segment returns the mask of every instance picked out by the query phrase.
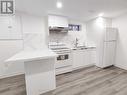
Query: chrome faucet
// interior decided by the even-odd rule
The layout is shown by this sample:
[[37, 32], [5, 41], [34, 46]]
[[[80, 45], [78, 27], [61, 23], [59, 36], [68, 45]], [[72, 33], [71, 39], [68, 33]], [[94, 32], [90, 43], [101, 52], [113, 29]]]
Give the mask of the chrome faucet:
[[78, 40], [79, 42], [78, 38], [76, 38], [75, 43], [76, 44], [74, 44], [77, 49], [78, 44]]

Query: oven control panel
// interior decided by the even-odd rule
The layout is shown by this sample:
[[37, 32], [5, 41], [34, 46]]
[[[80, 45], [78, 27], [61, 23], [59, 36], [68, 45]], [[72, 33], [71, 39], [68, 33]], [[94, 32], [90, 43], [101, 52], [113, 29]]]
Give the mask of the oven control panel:
[[57, 60], [67, 60], [69, 57], [69, 55], [59, 55], [57, 58]]

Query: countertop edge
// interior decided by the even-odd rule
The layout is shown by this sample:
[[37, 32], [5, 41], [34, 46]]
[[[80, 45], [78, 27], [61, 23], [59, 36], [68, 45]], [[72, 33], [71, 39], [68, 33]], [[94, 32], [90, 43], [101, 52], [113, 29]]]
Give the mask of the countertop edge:
[[[23, 55], [23, 52], [24, 52], [24, 56], [25, 54], [26, 53], [23, 51], [20, 52], [18, 53], [6, 60], [4, 61], [7, 62], [18, 62], [16, 61], [20, 62], [18, 61], [22, 62], [29, 61], [40, 60], [53, 58], [59, 56], [57, 54], [52, 51], [49, 50], [49, 52], [53, 53], [51, 55], [47, 55], [46, 53], [46, 55], [42, 55], [41, 57], [41, 55], [36, 57], [31, 56], [33, 57], [21, 57], [23, 56], [20, 57], [21, 52]], [[32, 52], [32, 51], [31, 50], [31, 52]], [[39, 51], [39, 53], [40, 53], [40, 52]], [[19, 54], [19, 55], [18, 56], [18, 54]]]

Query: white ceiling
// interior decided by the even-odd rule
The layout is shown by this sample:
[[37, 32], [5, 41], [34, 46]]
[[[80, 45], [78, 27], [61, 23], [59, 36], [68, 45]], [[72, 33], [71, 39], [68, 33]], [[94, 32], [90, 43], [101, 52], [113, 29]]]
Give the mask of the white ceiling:
[[97, 17], [99, 13], [104, 12], [104, 16], [112, 18], [113, 17], [118, 16], [126, 12], [127, 12], [127, 0], [61, 0], [63, 3], [63, 8], [61, 9], [57, 9], [56, 6], [56, 1], [58, 0], [16, 0], [16, 11], [26, 12], [29, 13], [39, 15], [45, 15], [49, 13], [51, 14], [55, 14], [67, 16], [71, 18], [81, 20], [86, 21], [93, 18]]

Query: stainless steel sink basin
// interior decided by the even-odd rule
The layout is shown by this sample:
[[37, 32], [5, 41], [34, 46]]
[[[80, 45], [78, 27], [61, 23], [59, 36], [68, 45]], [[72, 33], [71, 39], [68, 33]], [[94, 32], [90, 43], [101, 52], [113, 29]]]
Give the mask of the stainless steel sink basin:
[[81, 50], [88, 49], [88, 47], [84, 46], [77, 46], [79, 47], [74, 47], [73, 50]]
[[91, 47], [83, 46], [80, 46], [72, 48], [72, 50], [78, 50], [91, 49], [96, 49], [96, 47]]

